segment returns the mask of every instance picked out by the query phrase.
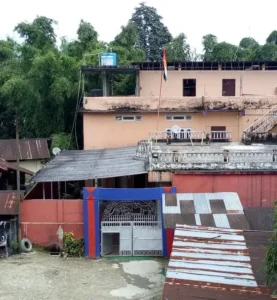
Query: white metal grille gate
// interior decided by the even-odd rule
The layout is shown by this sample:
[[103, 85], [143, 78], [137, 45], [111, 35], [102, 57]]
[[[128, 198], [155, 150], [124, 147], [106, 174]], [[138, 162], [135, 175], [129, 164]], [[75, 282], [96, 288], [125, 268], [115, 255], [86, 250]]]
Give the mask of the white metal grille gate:
[[160, 222], [154, 221], [144, 222], [146, 221], [130, 221], [132, 222], [124, 221], [117, 222], [113, 221], [102, 221], [101, 224], [101, 255], [104, 256], [112, 252], [112, 247], [111, 240], [107, 235], [107, 233], [119, 233], [119, 255], [124, 256], [132, 256], [130, 255], [139, 256], [162, 256], [162, 227]]
[[133, 256], [162, 256], [162, 227], [160, 222], [133, 222]]
[[133, 252], [132, 251], [132, 222], [123, 222], [103, 221], [105, 222], [101, 222], [101, 255], [103, 256], [108, 254], [112, 252], [112, 249], [111, 240], [107, 238], [105, 238], [105, 233], [119, 233], [119, 255], [126, 256], [131, 256]]
[[[162, 256], [162, 228], [159, 205], [159, 201], [111, 201], [106, 207], [102, 215], [101, 230], [101, 255], [107, 255], [115, 252], [120, 255], [124, 256], [129, 256], [133, 255], [138, 256]], [[117, 241], [119, 240], [119, 245], [115, 245], [113, 239]]]

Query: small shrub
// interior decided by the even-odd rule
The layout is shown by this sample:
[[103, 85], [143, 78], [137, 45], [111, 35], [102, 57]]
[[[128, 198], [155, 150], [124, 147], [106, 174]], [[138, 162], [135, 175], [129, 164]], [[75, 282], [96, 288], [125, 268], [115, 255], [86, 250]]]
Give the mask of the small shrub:
[[13, 241], [11, 244], [12, 252], [14, 253], [18, 253], [20, 250], [19, 243], [17, 241]]
[[67, 254], [72, 256], [79, 257], [84, 256], [84, 238], [75, 239], [74, 237], [74, 233], [72, 232], [65, 232], [64, 235], [64, 250]]

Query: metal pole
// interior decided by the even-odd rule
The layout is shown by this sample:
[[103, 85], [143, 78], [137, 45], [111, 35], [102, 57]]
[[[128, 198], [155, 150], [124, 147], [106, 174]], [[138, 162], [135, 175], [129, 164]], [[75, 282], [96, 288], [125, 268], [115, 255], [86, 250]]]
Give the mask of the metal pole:
[[20, 152], [19, 133], [19, 117], [17, 112], [16, 114], [16, 143], [17, 147], [16, 156], [16, 173], [17, 191], [16, 196], [17, 196], [18, 214], [18, 243], [21, 239], [20, 218], [21, 207], [20, 190], [20, 168], [19, 163], [20, 159], [19, 154], [20, 156]]

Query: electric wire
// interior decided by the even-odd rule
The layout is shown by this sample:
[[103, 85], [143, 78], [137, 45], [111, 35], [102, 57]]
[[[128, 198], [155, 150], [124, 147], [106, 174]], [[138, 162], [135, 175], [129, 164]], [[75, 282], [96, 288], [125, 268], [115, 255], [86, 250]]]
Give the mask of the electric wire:
[[73, 122], [72, 126], [69, 140], [67, 148], [67, 150], [69, 149], [72, 139], [74, 128], [77, 116], [79, 100], [81, 87], [81, 79], [82, 73], [81, 75], [81, 71], [80, 69], [79, 75], [78, 90], [77, 95], [76, 106], [74, 116]]

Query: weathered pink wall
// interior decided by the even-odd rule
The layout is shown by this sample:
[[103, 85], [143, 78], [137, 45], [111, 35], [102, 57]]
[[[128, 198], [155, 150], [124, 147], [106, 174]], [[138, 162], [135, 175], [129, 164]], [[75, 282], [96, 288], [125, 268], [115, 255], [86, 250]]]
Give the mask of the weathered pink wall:
[[42, 246], [48, 246], [55, 243], [58, 243], [58, 238], [57, 231], [60, 225], [62, 227], [64, 232], [72, 231], [76, 237], [83, 237], [83, 200], [26, 200], [22, 202], [21, 209], [21, 231], [22, 237], [27, 237], [34, 244]]
[[178, 193], [206, 193], [229, 192], [237, 192], [244, 208], [253, 207], [273, 207], [277, 197], [277, 174], [245, 174], [240, 174], [173, 174], [173, 180], [172, 185], [176, 187]]
[[[143, 140], [148, 139], [149, 132], [153, 132], [157, 130], [157, 114], [151, 113], [138, 113], [135, 115], [142, 115], [142, 121], [115, 121], [115, 115], [121, 115], [120, 113], [116, 114], [89, 114], [84, 114], [84, 150], [92, 149], [111, 148], [130, 146], [135, 146], [139, 140]], [[196, 131], [211, 130], [211, 126], [226, 126], [226, 130], [232, 132], [232, 137], [235, 142], [239, 139], [239, 123], [241, 118], [237, 112], [216, 112], [212, 113], [208, 113], [205, 117], [200, 113], [184, 113], [193, 117], [191, 121], [169, 121], [165, 119], [166, 115], [172, 115], [172, 113], [164, 114], [165, 113], [160, 114], [159, 123], [159, 131], [163, 131], [167, 128], [172, 128], [173, 125], [178, 125], [183, 128], [190, 128]]]
[[[190, 128], [194, 131], [209, 131], [211, 126], [226, 126], [226, 130], [232, 132], [232, 140], [236, 142], [241, 140], [243, 130], [250, 126], [254, 121], [268, 111], [272, 106], [277, 104], [276, 87], [277, 71], [168, 71], [168, 81], [163, 81], [160, 103], [161, 112], [158, 131], [162, 131], [175, 125], [185, 128]], [[114, 147], [135, 146], [139, 140], [147, 139], [150, 132], [157, 131], [157, 108], [159, 103], [160, 81], [161, 71], [140, 71], [140, 97], [84, 97], [84, 108], [91, 113], [84, 113], [84, 149], [96, 149]], [[236, 79], [236, 97], [222, 97], [222, 79]], [[197, 90], [196, 97], [183, 97], [183, 81], [187, 79], [195, 78]], [[205, 116], [201, 113], [193, 113], [187, 112], [199, 110], [245, 110], [244, 118], [237, 112], [210, 112]], [[166, 121], [165, 115], [188, 115], [192, 116], [192, 121]], [[114, 117], [121, 115], [141, 115], [142, 121], [116, 121]], [[128, 109], [139, 113], [128, 113]]]
[[[162, 94], [164, 97], [177, 96], [183, 96], [183, 79], [196, 79], [196, 97], [207, 96], [213, 96], [217, 97], [222, 96], [222, 79], [236, 79], [236, 96], [240, 96], [241, 94], [260, 95], [276, 95], [277, 82], [276, 84], [277, 71], [213, 71], [208, 70], [204, 71], [168, 71], [168, 80], [162, 84]], [[159, 96], [161, 71], [140, 71], [140, 96]]]

